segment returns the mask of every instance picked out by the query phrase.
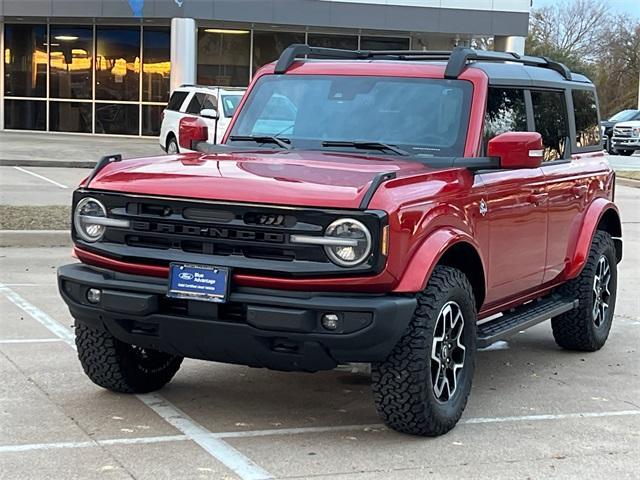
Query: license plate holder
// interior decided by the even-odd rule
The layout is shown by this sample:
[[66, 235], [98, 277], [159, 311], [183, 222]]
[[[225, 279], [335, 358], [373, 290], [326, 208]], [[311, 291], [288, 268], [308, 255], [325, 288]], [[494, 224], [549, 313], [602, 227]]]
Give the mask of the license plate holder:
[[229, 286], [230, 271], [229, 268], [207, 265], [175, 263], [171, 263], [169, 274], [169, 285], [167, 293], [167, 297], [202, 301], [217, 303], [223, 303], [227, 301]]

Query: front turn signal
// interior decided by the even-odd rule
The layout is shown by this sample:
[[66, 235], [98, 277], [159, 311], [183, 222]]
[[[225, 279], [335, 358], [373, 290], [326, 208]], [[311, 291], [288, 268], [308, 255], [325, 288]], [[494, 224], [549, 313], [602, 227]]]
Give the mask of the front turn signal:
[[383, 229], [382, 233], [381, 244], [381, 253], [384, 257], [388, 256], [389, 240], [389, 225], [386, 225]]

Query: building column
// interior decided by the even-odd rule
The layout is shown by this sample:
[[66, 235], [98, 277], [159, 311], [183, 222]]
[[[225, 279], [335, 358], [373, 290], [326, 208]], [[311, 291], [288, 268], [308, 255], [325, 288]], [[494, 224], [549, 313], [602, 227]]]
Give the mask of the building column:
[[494, 41], [494, 50], [496, 51], [513, 52], [524, 56], [525, 50], [525, 42], [526, 38], [518, 36], [495, 36]]
[[171, 22], [171, 42], [170, 59], [171, 63], [170, 84], [171, 92], [183, 84], [196, 84], [197, 42], [197, 32], [195, 19], [189, 18], [173, 18]]

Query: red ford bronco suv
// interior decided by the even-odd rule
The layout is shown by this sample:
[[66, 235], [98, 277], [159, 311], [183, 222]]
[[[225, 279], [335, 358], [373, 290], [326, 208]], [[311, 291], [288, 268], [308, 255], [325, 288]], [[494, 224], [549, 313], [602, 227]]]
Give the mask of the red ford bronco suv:
[[617, 264], [622, 258], [621, 223], [614, 199], [614, 176], [600, 142], [598, 106], [593, 83], [548, 59], [458, 48], [450, 52], [406, 51], [346, 51], [291, 45], [274, 64], [261, 68], [243, 99], [221, 145], [206, 145], [207, 131], [197, 120], [183, 122], [180, 141], [197, 153], [121, 161], [119, 155], [102, 159], [73, 195], [73, 252], [80, 262], [59, 268], [59, 289], [74, 318], [79, 359], [92, 382], [116, 392], [149, 392], [169, 383], [185, 357], [281, 370], [313, 372], [352, 362], [371, 363], [374, 404], [387, 426], [416, 435], [441, 435], [459, 420], [470, 392], [477, 350], [549, 318], [557, 345], [570, 350], [595, 351], [603, 346], [611, 328], [616, 298]]

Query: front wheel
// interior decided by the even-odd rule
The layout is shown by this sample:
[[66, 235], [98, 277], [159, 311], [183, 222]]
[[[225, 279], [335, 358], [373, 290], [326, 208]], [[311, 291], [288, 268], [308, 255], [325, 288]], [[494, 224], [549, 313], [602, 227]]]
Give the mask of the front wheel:
[[586, 265], [578, 277], [568, 282], [558, 290], [565, 297], [579, 300], [578, 306], [574, 309], [552, 319], [552, 329], [555, 340], [558, 345], [566, 349], [593, 352], [603, 347], [607, 339], [612, 325], [616, 300], [617, 280], [617, 268], [615, 248], [611, 235], [603, 231], [597, 231], [593, 239]]
[[442, 435], [453, 428], [463, 412], [470, 392], [475, 363], [476, 339], [476, 307], [472, 289], [467, 277], [459, 270], [443, 266], [437, 266], [425, 290], [417, 295], [418, 305], [408, 329], [385, 361], [372, 365], [372, 385], [376, 407], [384, 422], [394, 430], [415, 435], [430, 436]]
[[175, 138], [172, 133], [167, 141], [166, 149], [166, 153], [171, 155], [178, 154], [179, 152], [179, 147], [176, 138]]
[[183, 359], [157, 350], [143, 348], [123, 343], [106, 331], [93, 329], [76, 321], [75, 331], [78, 356], [86, 375], [96, 384], [111, 391], [122, 393], [146, 393], [160, 389], [171, 380], [180, 367]]

